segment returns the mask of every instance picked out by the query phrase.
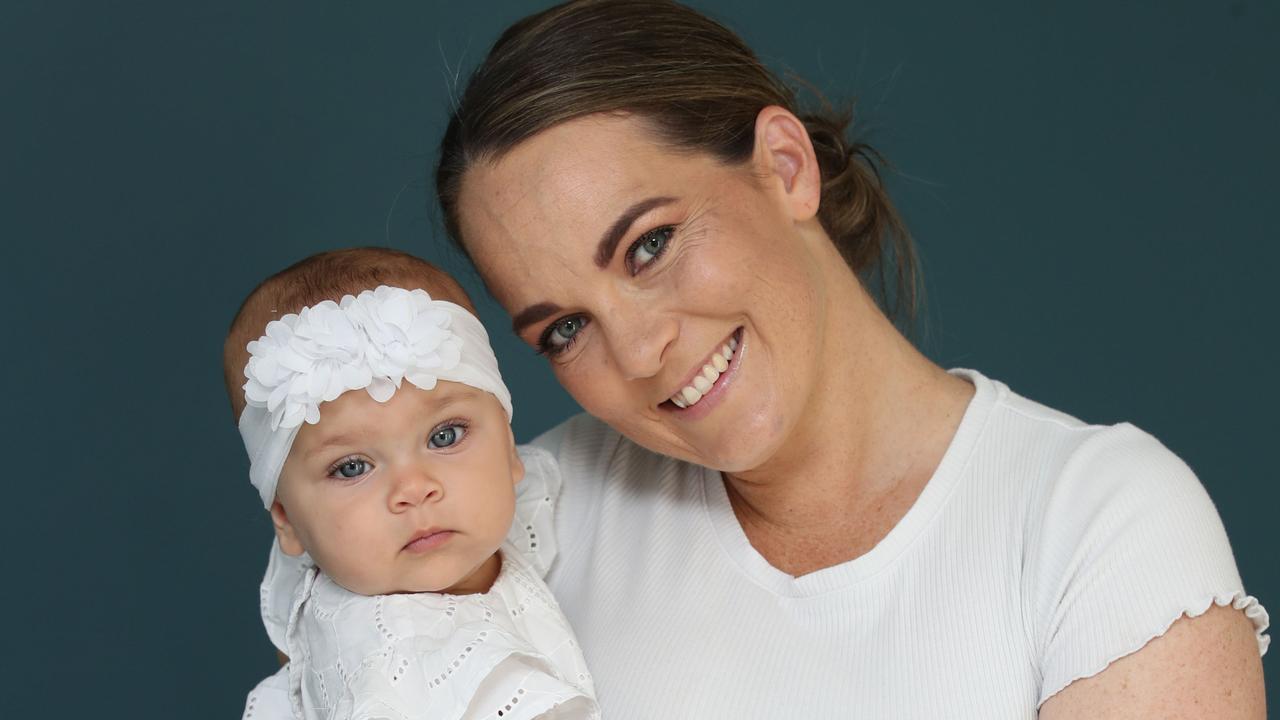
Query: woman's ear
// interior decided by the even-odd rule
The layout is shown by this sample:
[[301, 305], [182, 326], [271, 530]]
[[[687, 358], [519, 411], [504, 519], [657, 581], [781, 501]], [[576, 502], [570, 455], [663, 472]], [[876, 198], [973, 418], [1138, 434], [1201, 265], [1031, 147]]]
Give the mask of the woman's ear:
[[794, 220], [807, 220], [816, 216], [821, 196], [821, 173], [809, 134], [802, 121], [788, 110], [779, 106], [767, 106], [760, 111], [757, 117], [755, 131], [756, 140], [753, 160], [761, 174], [778, 183]]
[[282, 551], [286, 554], [292, 556], [299, 556], [306, 551], [299, 539], [296, 530], [289, 520], [285, 509], [279, 500], [275, 500], [269, 510], [276, 536]]

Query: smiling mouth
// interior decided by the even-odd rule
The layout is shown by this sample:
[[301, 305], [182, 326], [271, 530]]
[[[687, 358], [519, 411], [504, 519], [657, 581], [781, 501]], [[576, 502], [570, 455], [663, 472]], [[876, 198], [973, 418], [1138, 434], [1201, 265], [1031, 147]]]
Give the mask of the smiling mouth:
[[722, 345], [708, 357], [702, 367], [689, 383], [669, 398], [667, 402], [682, 410], [695, 406], [705, 396], [711, 392], [720, 378], [728, 369], [739, 346], [742, 329], [740, 326]]

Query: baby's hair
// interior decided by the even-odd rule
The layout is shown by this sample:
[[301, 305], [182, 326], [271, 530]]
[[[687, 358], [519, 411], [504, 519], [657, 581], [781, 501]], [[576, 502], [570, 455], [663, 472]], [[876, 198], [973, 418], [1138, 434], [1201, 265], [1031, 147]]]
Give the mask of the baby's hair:
[[474, 306], [463, 288], [448, 274], [424, 260], [404, 252], [387, 248], [362, 247], [319, 253], [306, 258], [267, 278], [248, 295], [233, 319], [223, 349], [224, 379], [236, 422], [245, 406], [243, 387], [245, 379], [243, 372], [249, 358], [247, 344], [263, 335], [268, 322], [326, 300], [337, 302], [345, 295], [355, 295], [382, 285], [425, 290], [433, 299], [450, 301], [474, 312]]

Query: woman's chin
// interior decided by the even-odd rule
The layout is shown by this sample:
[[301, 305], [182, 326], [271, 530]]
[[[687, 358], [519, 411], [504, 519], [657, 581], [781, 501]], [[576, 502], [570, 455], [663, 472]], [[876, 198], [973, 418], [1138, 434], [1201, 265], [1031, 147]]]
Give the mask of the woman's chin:
[[736, 475], [759, 469], [768, 464], [777, 455], [773, 447], [758, 445], [750, 448], [734, 447], [727, 447], [698, 464], [726, 473]]
[[757, 415], [753, 418], [750, 413], [745, 420], [739, 419], [721, 426], [711, 433], [699, 433], [698, 437], [684, 437], [678, 452], [665, 453], [675, 457], [722, 472], [733, 474], [742, 473], [760, 468], [774, 459], [784, 444], [782, 429], [787, 426], [777, 414]]

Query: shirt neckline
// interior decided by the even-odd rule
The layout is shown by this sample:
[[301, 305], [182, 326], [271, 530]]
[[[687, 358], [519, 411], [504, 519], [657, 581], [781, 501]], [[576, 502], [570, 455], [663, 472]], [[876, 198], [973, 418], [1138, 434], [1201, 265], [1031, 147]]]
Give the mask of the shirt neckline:
[[951, 369], [949, 373], [966, 379], [975, 386], [975, 392], [935, 472], [910, 508], [885, 537], [870, 550], [857, 558], [798, 577], [792, 576], [772, 566], [751, 544], [732, 509], [720, 473], [707, 467], [702, 469], [703, 504], [710, 524], [723, 550], [742, 572], [759, 585], [779, 596], [790, 597], [808, 597], [839, 589], [868, 579], [891, 565], [931, 523], [959, 481], [999, 394], [996, 384], [974, 369]]

